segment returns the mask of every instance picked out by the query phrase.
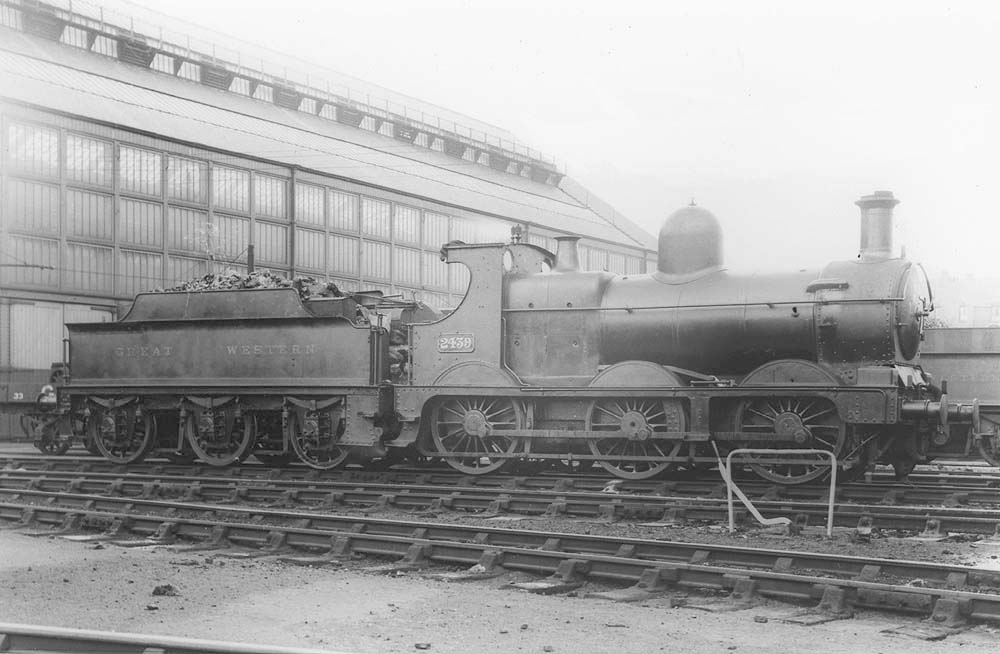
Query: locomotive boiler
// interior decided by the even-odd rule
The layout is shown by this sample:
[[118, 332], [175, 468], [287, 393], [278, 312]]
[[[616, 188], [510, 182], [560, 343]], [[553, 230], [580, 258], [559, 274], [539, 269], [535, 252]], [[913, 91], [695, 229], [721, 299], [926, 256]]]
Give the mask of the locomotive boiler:
[[[930, 289], [920, 267], [904, 259], [892, 258], [886, 240], [891, 230], [892, 195], [884, 192], [861, 200], [867, 225], [858, 260], [832, 263], [823, 269], [764, 275], [734, 275], [722, 268], [721, 231], [715, 216], [693, 204], [671, 215], [660, 232], [657, 271], [651, 275], [619, 277], [603, 273], [557, 274], [522, 278], [511, 283], [508, 306], [510, 330], [530, 346], [520, 349], [513, 368], [543, 374], [560, 364], [542, 357], [535, 341], [557, 324], [559, 329], [572, 328], [584, 306], [595, 309], [595, 323], [585, 336], [592, 361], [581, 362], [580, 373], [593, 375], [594, 366], [638, 359], [738, 380], [760, 366], [784, 358], [822, 363], [850, 384], [858, 368], [912, 362], [918, 354], [923, 317], [931, 310]], [[559, 238], [564, 248], [556, 263], [556, 273], [575, 272], [573, 238]], [[548, 313], [541, 321], [536, 317], [542, 309]]]
[[860, 256], [813, 271], [739, 276], [723, 268], [721, 231], [715, 217], [697, 205], [670, 215], [660, 233], [656, 272], [626, 276], [578, 270], [575, 237], [560, 237], [556, 254], [528, 243], [445, 244], [442, 259], [470, 270], [469, 290], [459, 306], [443, 317], [406, 304], [375, 301], [364, 295], [303, 302], [292, 289], [140, 294], [130, 314], [114, 325], [70, 325], [72, 380], [60, 390], [60, 403], [109, 458], [126, 463], [156, 452], [227, 466], [252, 454], [274, 464], [295, 458], [317, 469], [402, 455], [438, 458], [467, 474], [485, 474], [522, 460], [575, 467], [598, 465], [620, 478], [643, 479], [675, 469], [704, 467], [734, 448], [761, 448], [780, 452], [750, 461], [757, 474], [780, 483], [805, 483], [829, 471], [822, 458], [780, 454], [781, 450], [821, 450], [835, 454], [840, 476], [855, 476], [877, 461], [893, 464], [902, 475], [948, 440], [948, 423], [978, 421], [977, 403], [950, 401], [919, 367], [922, 320], [932, 309], [930, 290], [920, 266], [892, 254], [892, 193], [879, 192], [861, 199], [862, 226]]

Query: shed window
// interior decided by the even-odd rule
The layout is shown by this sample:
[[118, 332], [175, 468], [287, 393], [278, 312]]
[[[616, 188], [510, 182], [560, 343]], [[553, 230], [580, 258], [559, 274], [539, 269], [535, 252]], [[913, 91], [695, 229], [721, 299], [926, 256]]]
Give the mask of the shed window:
[[361, 226], [364, 233], [375, 237], [388, 240], [390, 237], [390, 219], [391, 205], [389, 202], [365, 197], [361, 201]]
[[30, 125], [11, 122], [8, 126], [8, 161], [15, 170], [30, 174], [48, 177], [59, 177], [59, 130]]

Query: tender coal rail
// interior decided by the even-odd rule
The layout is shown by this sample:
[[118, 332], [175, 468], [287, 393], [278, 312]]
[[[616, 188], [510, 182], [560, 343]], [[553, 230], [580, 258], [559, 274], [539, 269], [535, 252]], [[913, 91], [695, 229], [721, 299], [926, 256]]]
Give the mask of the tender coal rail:
[[322, 650], [251, 644], [243, 644], [208, 640], [179, 638], [148, 634], [137, 634], [61, 628], [35, 625], [0, 623], [0, 651], [12, 654], [88, 654], [92, 653], [109, 654], [337, 654], [329, 650]]
[[[154, 499], [165, 498], [309, 508], [332, 508], [343, 507], [429, 511], [457, 510], [477, 513], [564, 516], [609, 520], [649, 520], [675, 524], [690, 522], [725, 522], [728, 516], [727, 505], [718, 488], [703, 496], [691, 496], [661, 488], [659, 496], [581, 491], [569, 487], [558, 490], [535, 490], [531, 488], [471, 488], [446, 485], [382, 483], [352, 481], [254, 480], [142, 474], [84, 473], [0, 470], [0, 495], [25, 490], [85, 493]], [[971, 502], [972, 492], [953, 492], [943, 498], [932, 493], [933, 503], [926, 503], [918, 489], [900, 488], [886, 492], [877, 504], [849, 503], [848, 488], [838, 492], [833, 524], [862, 530], [881, 529], [903, 530], [935, 536], [951, 532], [1000, 536], [1000, 510], [961, 506]], [[826, 524], [828, 506], [825, 498], [791, 499], [777, 497], [771, 488], [754, 497], [754, 505], [768, 517], [787, 516], [797, 527]], [[1000, 492], [983, 490], [979, 502], [1000, 503]], [[749, 513], [737, 502], [736, 517], [742, 525], [749, 519]]]
[[628, 597], [661, 592], [726, 591], [736, 603], [756, 596], [816, 605], [810, 610], [841, 615], [855, 607], [928, 616], [939, 626], [951, 627], [969, 620], [1000, 622], [1000, 572], [930, 563], [716, 545], [647, 540], [384, 519], [110, 497], [26, 491], [0, 504], [0, 519], [22, 528], [48, 525], [65, 534], [87, 530], [103, 532], [99, 538], [110, 541], [139, 537], [141, 544], [174, 544], [180, 541], [199, 541], [202, 548], [255, 548], [263, 554], [283, 555], [293, 560], [318, 564], [353, 555], [387, 557], [410, 569], [433, 565], [476, 566], [477, 574], [497, 568], [547, 575], [554, 589], [580, 578], [617, 584], [633, 584]]

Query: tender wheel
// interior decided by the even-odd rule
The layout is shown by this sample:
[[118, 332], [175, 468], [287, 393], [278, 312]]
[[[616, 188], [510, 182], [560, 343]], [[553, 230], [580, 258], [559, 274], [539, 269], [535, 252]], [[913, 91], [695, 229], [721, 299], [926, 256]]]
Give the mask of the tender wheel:
[[333, 469], [343, 464], [348, 459], [349, 449], [340, 445], [338, 441], [344, 430], [343, 420], [339, 416], [339, 412], [334, 410], [310, 411], [302, 409], [294, 409], [289, 412], [287, 426], [288, 436], [295, 453], [302, 462], [315, 469]]
[[504, 467], [512, 459], [495, 456], [499, 454], [514, 454], [522, 448], [522, 439], [503, 435], [503, 431], [522, 428], [525, 422], [524, 409], [520, 403], [506, 398], [471, 397], [446, 399], [434, 404], [430, 421], [433, 440], [437, 451], [451, 453], [444, 457], [449, 466], [467, 474], [477, 475], [491, 473]]
[[619, 478], [636, 480], [650, 478], [669, 470], [676, 462], [662, 460], [666, 458], [676, 459], [683, 446], [684, 442], [658, 439], [653, 435], [674, 431], [684, 431], [685, 419], [683, 408], [676, 400], [640, 399], [636, 400], [618, 399], [609, 399], [592, 402], [586, 420], [586, 431], [608, 432], [609, 437], [588, 440], [591, 453], [602, 458], [596, 463]]
[[247, 415], [238, 416], [233, 409], [189, 411], [184, 426], [186, 439], [197, 458], [208, 465], [217, 466], [224, 466], [239, 462], [247, 457], [253, 449], [255, 437], [255, 422], [253, 416]]
[[132, 404], [112, 409], [97, 409], [92, 412], [87, 423], [89, 439], [101, 455], [114, 463], [125, 464], [141, 462], [149, 452], [156, 440], [156, 420], [149, 412], [140, 412], [137, 405]]
[[[824, 398], [786, 398], [754, 399], [741, 404], [737, 412], [737, 431], [775, 435], [780, 438], [780, 442], [750, 443], [750, 447], [765, 447], [769, 449], [819, 449], [833, 452], [839, 459], [844, 455], [847, 442], [847, 430], [833, 403]], [[829, 473], [830, 467], [827, 459], [818, 457], [816, 463], [766, 464], [750, 462], [750, 467], [759, 476], [769, 481], [788, 485], [806, 483], [823, 477]]]

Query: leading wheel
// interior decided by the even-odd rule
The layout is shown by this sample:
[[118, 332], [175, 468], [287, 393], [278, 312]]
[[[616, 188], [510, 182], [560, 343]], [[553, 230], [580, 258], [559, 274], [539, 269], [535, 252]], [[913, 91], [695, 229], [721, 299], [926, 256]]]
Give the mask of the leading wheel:
[[92, 411], [87, 421], [88, 436], [99, 453], [107, 459], [117, 464], [127, 464], [140, 462], [146, 457], [156, 440], [156, 420], [149, 412], [141, 412], [135, 403], [111, 409], [96, 409]]
[[[839, 416], [835, 405], [829, 399], [817, 397], [774, 397], [750, 400], [742, 403], [737, 411], [737, 431], [777, 437], [775, 441], [764, 441], [766, 449], [817, 449], [831, 452], [839, 458], [844, 454], [847, 441], [847, 428]], [[756, 463], [750, 458], [750, 467], [757, 475], [766, 480], [787, 485], [806, 483], [823, 477], [830, 472], [829, 460], [824, 457], [816, 457], [814, 464], [807, 455], [792, 455], [789, 463], [774, 462]]]
[[600, 457], [596, 463], [619, 478], [635, 480], [651, 478], [668, 470], [673, 466], [684, 442], [659, 439], [655, 435], [673, 431], [683, 431], [685, 422], [683, 407], [675, 400], [617, 398], [596, 401], [591, 404], [586, 421], [586, 431], [607, 432], [609, 437], [587, 440], [591, 453]]
[[442, 453], [449, 466], [467, 474], [478, 475], [493, 472], [505, 466], [512, 458], [496, 456], [502, 454], [510, 455], [518, 452], [522, 446], [522, 439], [503, 435], [504, 430], [521, 429], [525, 423], [525, 413], [521, 403], [507, 398], [477, 397], [447, 398], [434, 404], [430, 421], [433, 440], [438, 451]]
[[192, 411], [188, 413], [184, 426], [186, 440], [199, 460], [211, 466], [227, 466], [238, 462], [248, 457], [253, 448], [255, 437], [255, 422], [253, 416], [240, 414], [231, 409], [211, 409]]
[[349, 449], [338, 442], [344, 431], [344, 424], [339, 410], [331, 409], [314, 411], [297, 408], [289, 412], [287, 424], [288, 437], [295, 453], [302, 462], [315, 469], [333, 469], [343, 464], [348, 459]]

